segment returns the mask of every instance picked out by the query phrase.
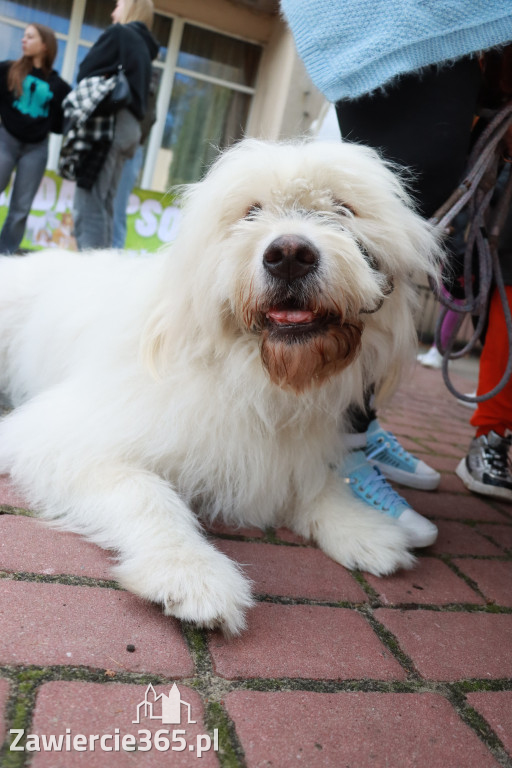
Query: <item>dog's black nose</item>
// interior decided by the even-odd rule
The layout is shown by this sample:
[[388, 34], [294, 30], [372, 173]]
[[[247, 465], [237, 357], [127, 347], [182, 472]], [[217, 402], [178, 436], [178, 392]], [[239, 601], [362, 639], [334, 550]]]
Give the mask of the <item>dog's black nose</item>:
[[263, 262], [264, 266], [272, 276], [291, 282], [296, 279], [304, 277], [317, 267], [319, 260], [320, 254], [314, 245], [307, 239], [298, 235], [282, 235], [270, 243], [263, 255]]

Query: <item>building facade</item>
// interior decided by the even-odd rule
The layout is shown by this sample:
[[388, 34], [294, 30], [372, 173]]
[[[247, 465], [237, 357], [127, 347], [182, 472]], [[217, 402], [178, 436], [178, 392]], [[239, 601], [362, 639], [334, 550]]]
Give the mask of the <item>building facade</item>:
[[[296, 54], [292, 38], [279, 15], [277, 0], [155, 0], [156, 13], [153, 33], [161, 47], [154, 65], [154, 77], [157, 88], [157, 119], [146, 146], [139, 187], [165, 192], [171, 185], [198, 181], [220, 148], [228, 146], [244, 135], [275, 139], [306, 135], [325, 102], [311, 83]], [[60, 50], [54, 67], [69, 82], [74, 84], [80, 62], [101, 33], [111, 22], [110, 16], [115, 3], [111, 0], [0, 0], [0, 43], [3, 59], [17, 59], [21, 54], [21, 39], [25, 28], [31, 21], [45, 24], [55, 30]], [[56, 169], [60, 145], [60, 137], [52, 136], [49, 169]]]

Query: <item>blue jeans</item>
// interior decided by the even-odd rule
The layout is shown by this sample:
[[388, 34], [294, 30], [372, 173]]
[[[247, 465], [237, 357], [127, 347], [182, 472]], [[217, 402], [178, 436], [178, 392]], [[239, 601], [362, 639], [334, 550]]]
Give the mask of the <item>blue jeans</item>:
[[114, 205], [114, 200], [125, 161], [133, 156], [140, 142], [141, 132], [140, 123], [129, 110], [121, 109], [116, 116], [114, 138], [103, 165], [90, 191], [76, 186], [74, 201], [74, 233], [80, 250], [103, 248], [112, 247]]
[[127, 231], [127, 223], [126, 212], [128, 205], [130, 195], [133, 189], [142, 165], [143, 157], [143, 148], [140, 144], [133, 157], [126, 160], [124, 164], [114, 203], [113, 239], [112, 246], [115, 248], [124, 248]]
[[15, 166], [16, 170], [8, 212], [0, 236], [0, 253], [9, 254], [15, 252], [19, 247], [24, 235], [26, 223], [32, 203], [44, 174], [48, 153], [48, 138], [36, 143], [22, 142], [7, 132], [4, 126], [0, 124], [0, 192], [6, 189]]

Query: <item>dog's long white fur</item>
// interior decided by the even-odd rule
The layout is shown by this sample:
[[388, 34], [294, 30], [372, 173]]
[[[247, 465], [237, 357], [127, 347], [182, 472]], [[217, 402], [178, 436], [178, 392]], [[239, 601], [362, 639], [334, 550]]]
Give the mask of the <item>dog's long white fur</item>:
[[[250, 586], [239, 568], [206, 540], [197, 517], [221, 517], [230, 524], [285, 525], [316, 542], [330, 556], [345, 566], [383, 575], [414, 563], [404, 531], [392, 520], [356, 501], [333, 467], [342, 458], [344, 417], [349, 404], [361, 401], [364, 388], [374, 384], [383, 397], [391, 394], [414, 346], [412, 274], [419, 271], [433, 272], [440, 248], [430, 227], [415, 213], [397, 177], [369, 149], [347, 144], [275, 144], [248, 140], [223, 154], [204, 180], [188, 192], [177, 241], [156, 256], [135, 258], [113, 252], [75, 253], [44, 251], [25, 258], [0, 258], [0, 387], [17, 407], [0, 422], [0, 472], [9, 474], [42, 516], [117, 553], [116, 576], [122, 585], [143, 597], [163, 604], [167, 614], [237, 634], [244, 626], [244, 613], [252, 602]], [[297, 392], [272, 382], [261, 361], [259, 332], [244, 325], [243, 307], [264, 297], [268, 280], [261, 257], [268, 244], [282, 234], [299, 234], [314, 243], [321, 256], [317, 277], [319, 295], [334, 297], [345, 314], [364, 321], [360, 354], [352, 364], [322, 384]], [[395, 288], [375, 314], [367, 313], [378, 305], [390, 275]], [[379, 267], [372, 270], [361, 248], [366, 248]], [[257, 215], [244, 217], [252, 204], [258, 204]]]

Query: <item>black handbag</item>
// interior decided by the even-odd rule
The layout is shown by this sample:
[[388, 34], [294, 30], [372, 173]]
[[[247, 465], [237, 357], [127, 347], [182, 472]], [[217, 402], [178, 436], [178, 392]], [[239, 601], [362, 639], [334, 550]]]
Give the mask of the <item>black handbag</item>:
[[[122, 63], [117, 66], [117, 70], [113, 75], [116, 79], [113, 89], [108, 94], [95, 111], [95, 115], [102, 116], [109, 116], [114, 114], [123, 108], [129, 107], [132, 101], [132, 97], [129, 83], [124, 71]], [[123, 34], [120, 35], [120, 60], [124, 61], [125, 40]]]
[[132, 98], [129, 84], [121, 64], [119, 65], [116, 77], [116, 82], [112, 90], [107, 97], [107, 99], [111, 108], [111, 113], [115, 113], [121, 109], [130, 105]]
[[105, 97], [98, 105], [93, 114], [93, 115], [102, 117], [114, 115], [121, 109], [129, 106], [132, 99], [129, 83], [123, 70], [121, 65], [119, 65], [117, 73], [111, 76], [116, 78], [114, 86]]

